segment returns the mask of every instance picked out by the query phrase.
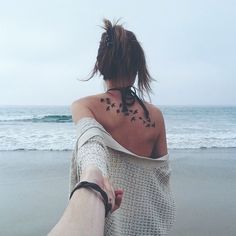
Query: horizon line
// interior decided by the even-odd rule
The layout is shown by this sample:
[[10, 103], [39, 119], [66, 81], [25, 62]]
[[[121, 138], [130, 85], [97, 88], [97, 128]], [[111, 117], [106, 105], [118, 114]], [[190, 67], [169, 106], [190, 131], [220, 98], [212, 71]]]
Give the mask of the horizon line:
[[[156, 106], [184, 106], [189, 107], [187, 106], [206, 107], [235, 107], [236, 105], [236, 104], [204, 104], [159, 104]], [[11, 105], [4, 104], [0, 104], [0, 107], [7, 107], [5, 106], [12, 107], [28, 106], [31, 107], [29, 106], [41, 107], [39, 106], [50, 107], [55, 106], [59, 107], [66, 106], [70, 107], [70, 105], [66, 104], [34, 104], [24, 104], [26, 105], [20, 104], [14, 104], [16, 105], [9, 104]], [[154, 105], [156, 105], [155, 103]]]

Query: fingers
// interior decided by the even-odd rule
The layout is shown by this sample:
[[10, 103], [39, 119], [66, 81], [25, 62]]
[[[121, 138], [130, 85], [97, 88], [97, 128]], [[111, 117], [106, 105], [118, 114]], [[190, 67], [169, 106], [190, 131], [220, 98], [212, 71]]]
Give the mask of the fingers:
[[81, 181], [85, 180], [86, 181], [93, 182], [99, 185], [107, 194], [108, 198], [108, 202], [112, 204], [112, 207], [111, 212], [113, 212], [119, 208], [121, 204], [123, 196], [123, 191], [122, 189], [118, 189], [114, 190], [112, 182], [107, 176], [103, 176], [100, 170], [95, 166], [89, 166], [84, 170], [82, 175], [81, 177]]
[[106, 192], [108, 196], [108, 202], [112, 204], [112, 210], [115, 203], [115, 195], [113, 187], [110, 182], [108, 178], [106, 177], [104, 177], [104, 187]]
[[121, 189], [116, 189], [115, 191], [115, 195], [122, 194], [123, 194], [124, 191]]
[[113, 211], [117, 210], [120, 206], [122, 201], [123, 195], [123, 190], [115, 190], [115, 205], [113, 209]]
[[113, 212], [119, 208], [121, 204], [123, 196], [123, 190], [121, 189], [114, 190], [112, 183], [112, 181], [106, 177], [104, 177], [104, 182], [105, 190], [108, 196], [109, 203], [113, 204], [112, 205], [112, 209], [111, 212]]

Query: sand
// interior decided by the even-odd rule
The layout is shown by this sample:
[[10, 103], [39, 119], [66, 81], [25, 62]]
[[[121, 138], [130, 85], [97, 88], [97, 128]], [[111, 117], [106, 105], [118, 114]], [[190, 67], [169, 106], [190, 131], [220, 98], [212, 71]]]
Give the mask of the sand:
[[173, 159], [172, 164], [172, 188], [175, 195], [177, 207], [177, 218], [176, 223], [172, 230], [171, 236], [236, 236], [236, 226], [235, 222], [236, 216], [236, 149], [204, 149], [202, 150], [192, 150], [186, 151], [176, 150], [171, 152]]
[[[68, 196], [68, 192], [70, 151], [0, 151], [0, 236], [37, 236], [46, 235], [58, 220], [62, 214], [67, 204]], [[219, 236], [236, 236], [236, 230], [236, 149], [218, 149], [211, 149], [175, 150], [170, 150], [170, 155], [172, 171], [171, 185], [175, 196], [177, 207], [177, 219], [170, 236], [206, 236], [210, 235]]]

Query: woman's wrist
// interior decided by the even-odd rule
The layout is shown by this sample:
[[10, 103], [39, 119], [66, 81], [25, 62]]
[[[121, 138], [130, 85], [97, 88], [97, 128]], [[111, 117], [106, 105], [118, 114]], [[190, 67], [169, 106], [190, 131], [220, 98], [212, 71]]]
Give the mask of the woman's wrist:
[[91, 198], [95, 199], [93, 200], [99, 199], [99, 201], [103, 202], [103, 200], [99, 192], [96, 191], [90, 188], [80, 188], [78, 189], [77, 189], [74, 193], [71, 198], [71, 201], [76, 202], [78, 198], [80, 198], [82, 196], [86, 196], [86, 199]]
[[94, 166], [89, 166], [85, 169], [84, 169], [80, 179], [80, 181], [86, 181], [95, 183], [101, 187], [103, 190], [105, 186], [104, 183], [104, 178], [101, 171], [98, 167]]

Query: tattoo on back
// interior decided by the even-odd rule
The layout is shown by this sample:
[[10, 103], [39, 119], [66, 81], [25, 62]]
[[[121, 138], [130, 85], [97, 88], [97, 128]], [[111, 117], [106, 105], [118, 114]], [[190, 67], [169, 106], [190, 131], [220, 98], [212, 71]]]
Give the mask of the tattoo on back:
[[[109, 112], [113, 110], [115, 110], [116, 114], [127, 116], [130, 120], [132, 122], [142, 122], [143, 125], [148, 128], [155, 128], [155, 122], [152, 122], [150, 118], [151, 117], [145, 118], [143, 115], [139, 114], [139, 113], [138, 109], [132, 109], [128, 108], [128, 110], [128, 111], [123, 112], [122, 109], [123, 104], [121, 103], [117, 104], [113, 102], [112, 102], [110, 98], [102, 98], [101, 97], [100, 102], [104, 104], [105, 110], [105, 111]], [[126, 106], [128, 107], [128, 105]]]

